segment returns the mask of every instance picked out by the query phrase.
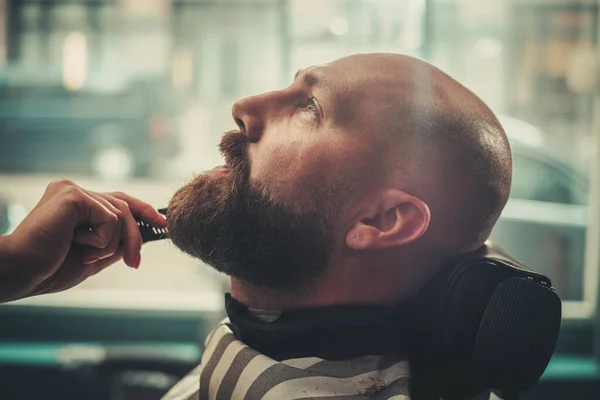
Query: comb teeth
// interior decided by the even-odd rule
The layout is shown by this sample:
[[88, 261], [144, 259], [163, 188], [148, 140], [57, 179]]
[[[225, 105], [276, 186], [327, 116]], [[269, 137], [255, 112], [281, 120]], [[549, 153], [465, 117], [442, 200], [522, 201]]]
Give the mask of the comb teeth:
[[[168, 238], [168, 232], [167, 228], [157, 228], [153, 226], [142, 220], [136, 219], [136, 223], [139, 229], [142, 238], [142, 242], [145, 243], [150, 241], [154, 241]], [[158, 210], [161, 214], [166, 215], [167, 208]]]

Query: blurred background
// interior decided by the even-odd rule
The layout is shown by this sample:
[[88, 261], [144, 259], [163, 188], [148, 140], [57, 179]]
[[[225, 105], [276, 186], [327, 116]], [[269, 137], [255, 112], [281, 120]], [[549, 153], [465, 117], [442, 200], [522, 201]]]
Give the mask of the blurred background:
[[[550, 276], [565, 304], [559, 356], [548, 371], [549, 381], [564, 379], [564, 371], [576, 371], [578, 397], [569, 390], [566, 398], [600, 398], [596, 379], [600, 373], [592, 359], [598, 264], [586, 244], [586, 234], [597, 225], [589, 223], [590, 167], [595, 161], [595, 103], [598, 59], [599, 1], [591, 0], [0, 0], [0, 234], [9, 233], [35, 204], [51, 179], [69, 178], [89, 189], [106, 191], [123, 190], [158, 207], [165, 206], [175, 189], [196, 173], [221, 163], [216, 147], [223, 132], [235, 127], [229, 111], [235, 99], [289, 85], [297, 69], [360, 52], [401, 52], [424, 58], [453, 76], [483, 98], [498, 115], [511, 141], [514, 157], [513, 193], [492, 238], [531, 268]], [[222, 313], [222, 294], [227, 288], [226, 279], [185, 255], [166, 242], [145, 245], [139, 272], [117, 265], [69, 292], [0, 306], [0, 398], [35, 398], [38, 388], [21, 385], [24, 374], [42, 379], [62, 398], [136, 398], [163, 390], [177, 374], [198, 359], [202, 334]], [[135, 362], [151, 348], [157, 359], [170, 359], [172, 370], [138, 371]], [[77, 397], [60, 391], [63, 380], [81, 391]], [[561, 389], [553, 387], [548, 398], [558, 398]]]

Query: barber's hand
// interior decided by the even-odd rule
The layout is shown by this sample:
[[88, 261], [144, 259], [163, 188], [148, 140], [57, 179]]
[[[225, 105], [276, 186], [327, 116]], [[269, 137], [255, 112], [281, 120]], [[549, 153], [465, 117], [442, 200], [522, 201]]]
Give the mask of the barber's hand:
[[98, 193], [84, 189], [69, 181], [58, 181], [50, 184], [38, 204], [10, 236], [4, 237], [7, 250], [0, 247], [0, 302], [36, 295], [61, 291], [76, 285], [122, 258], [129, 267], [139, 268], [142, 239], [133, 216], [143, 220], [156, 227], [164, 227], [165, 218], [148, 204], [122, 193]]

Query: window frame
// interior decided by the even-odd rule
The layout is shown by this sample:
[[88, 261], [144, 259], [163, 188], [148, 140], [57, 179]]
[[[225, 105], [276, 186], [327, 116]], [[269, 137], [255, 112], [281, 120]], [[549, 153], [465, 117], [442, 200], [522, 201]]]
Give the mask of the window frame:
[[552, 217], [536, 222], [545, 223], [552, 219], [553, 224], [585, 228], [586, 242], [584, 246], [583, 285], [583, 301], [577, 301], [563, 300], [563, 322], [568, 321], [569, 326], [581, 326], [583, 321], [591, 321], [596, 314], [597, 307], [596, 303], [598, 286], [597, 271], [598, 265], [588, 259], [588, 247], [591, 212], [593, 201], [598, 201], [590, 195], [592, 183], [591, 179], [586, 182], [582, 172], [576, 168], [572, 167], [557, 157], [540, 151], [534, 147], [510, 141], [513, 149], [513, 154], [517, 153], [521, 157], [525, 157], [539, 162], [564, 174], [564, 170], [573, 170], [573, 176], [568, 178], [576, 179], [575, 185], [580, 185], [583, 190], [588, 193], [588, 200], [586, 205], [568, 204], [541, 201], [511, 197], [509, 199], [510, 204], [506, 206], [501, 217], [505, 220], [511, 220], [532, 222], [529, 210], [533, 207], [537, 209], [547, 209], [547, 215], [552, 215], [552, 208], [561, 207], [564, 211], [568, 211], [569, 215], [559, 220]]

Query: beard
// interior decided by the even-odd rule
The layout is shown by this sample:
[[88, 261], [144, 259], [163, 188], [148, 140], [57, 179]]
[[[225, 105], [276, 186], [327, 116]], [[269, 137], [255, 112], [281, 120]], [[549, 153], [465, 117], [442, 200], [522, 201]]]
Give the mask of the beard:
[[265, 185], [250, 181], [250, 167], [247, 152], [249, 141], [246, 135], [236, 132], [229, 132], [224, 135], [219, 147], [228, 164], [223, 174], [200, 174], [176, 192], [168, 207], [167, 224], [169, 235], [174, 244], [184, 252], [203, 261], [217, 270], [230, 276], [260, 286], [274, 288], [296, 287], [309, 284], [326, 270], [331, 258], [333, 247], [332, 212], [319, 201], [300, 207], [285, 203], [269, 193]]

